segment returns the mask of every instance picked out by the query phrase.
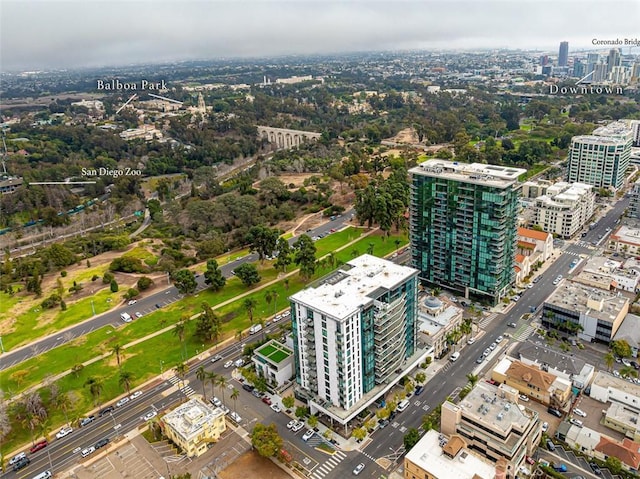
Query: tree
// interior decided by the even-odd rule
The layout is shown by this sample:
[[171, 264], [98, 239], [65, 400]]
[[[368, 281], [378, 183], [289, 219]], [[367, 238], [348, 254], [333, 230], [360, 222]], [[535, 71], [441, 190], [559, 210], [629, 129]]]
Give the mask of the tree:
[[234, 411], [236, 411], [236, 404], [237, 400], [239, 397], [239, 390], [234, 387], [232, 390], [230, 397], [233, 400], [234, 404]]
[[622, 470], [622, 463], [620, 459], [614, 456], [608, 456], [605, 462], [605, 466], [608, 468], [611, 473], [615, 475], [619, 474]]
[[118, 292], [119, 288], [118, 284], [115, 279], [112, 279], [110, 283], [110, 291], [113, 293]]
[[294, 263], [300, 267], [300, 273], [303, 278], [308, 279], [315, 273], [316, 265], [316, 252], [317, 250], [313, 241], [308, 235], [302, 234], [293, 245], [294, 253]]
[[244, 263], [236, 268], [234, 271], [235, 275], [240, 279], [245, 286], [250, 287], [260, 282], [261, 277], [255, 265], [250, 263]]
[[426, 377], [425, 373], [421, 372], [420, 372], [415, 375], [415, 379], [418, 384], [422, 384], [426, 381]]
[[472, 373], [468, 373], [466, 376], [467, 379], [471, 385], [471, 389], [472, 388], [476, 385], [479, 380], [479, 376]]
[[93, 377], [90, 377], [86, 380], [84, 385], [89, 387], [90, 394], [92, 395], [94, 402], [95, 407], [99, 404], [99, 400], [103, 387], [101, 381]]
[[619, 357], [631, 357], [632, 353], [631, 349], [628, 343], [624, 340], [618, 340], [616, 341], [612, 341], [610, 345], [611, 350], [613, 354]]
[[219, 318], [208, 303], [204, 302], [202, 303], [203, 311], [198, 317], [196, 321], [196, 329], [194, 334], [197, 339], [202, 342], [208, 342], [219, 338], [221, 330], [221, 323]]
[[123, 349], [123, 348], [118, 342], [111, 347], [111, 353], [116, 356], [117, 364], [119, 369], [120, 369], [121, 363], [121, 356]]
[[295, 400], [293, 396], [289, 395], [282, 398], [282, 402], [283, 406], [287, 409], [291, 409], [294, 405], [295, 404]]
[[223, 375], [219, 375], [217, 379], [217, 385], [220, 389], [222, 397], [222, 401], [224, 404], [225, 400], [225, 393], [224, 391], [228, 384], [226, 377]]
[[200, 366], [196, 371], [196, 377], [202, 384], [204, 401], [206, 402], [206, 380], [208, 376], [208, 372], [205, 370], [203, 366]]
[[8, 412], [7, 404], [4, 400], [4, 394], [2, 390], [0, 390], [0, 466], [3, 462], [3, 456], [1, 453], [3, 440], [7, 437], [11, 430], [11, 421]]
[[286, 272], [287, 266], [291, 264], [291, 248], [288, 241], [284, 238], [280, 237], [278, 240], [276, 247], [278, 254], [274, 267], [279, 271]]
[[636, 369], [631, 366], [625, 366], [620, 369], [620, 375], [623, 377], [634, 377], [632, 378], [638, 377], [638, 371], [636, 371]]
[[307, 414], [307, 408], [303, 406], [298, 406], [295, 411], [295, 416], [300, 419], [306, 416]]
[[610, 352], [609, 352], [605, 354], [603, 358], [608, 370], [609, 371], [610, 371], [615, 361], [615, 356]]
[[219, 291], [224, 287], [226, 283], [226, 279], [223, 275], [215, 259], [211, 259], [207, 261], [206, 270], [204, 274], [205, 280], [205, 284], [209, 285], [210, 289], [214, 291]]
[[174, 284], [178, 291], [182, 294], [191, 294], [195, 291], [197, 287], [197, 283], [195, 278], [195, 274], [191, 271], [187, 269], [183, 269], [176, 272], [174, 276]]
[[367, 433], [367, 429], [363, 427], [358, 428], [354, 429], [352, 434], [354, 438], [358, 441], [361, 441], [366, 437]]
[[175, 375], [183, 382], [189, 370], [189, 367], [186, 363], [182, 362], [177, 364], [174, 368]]
[[150, 288], [153, 284], [153, 280], [148, 277], [144, 276], [140, 278], [139, 278], [137, 282], [137, 287], [139, 291], [144, 291]]
[[119, 375], [119, 385], [123, 387], [127, 392], [127, 394], [130, 394], [130, 390], [133, 379], [133, 375], [131, 372], [122, 370]]
[[259, 454], [264, 457], [273, 457], [279, 452], [284, 442], [278, 433], [277, 426], [273, 423], [268, 426], [257, 422], [251, 434], [251, 439], [252, 445]]
[[253, 324], [254, 318], [253, 314], [254, 310], [257, 305], [257, 300], [251, 297], [247, 297], [243, 302], [243, 306], [247, 312], [249, 319], [250, 323]]
[[408, 432], [404, 435], [403, 441], [405, 448], [407, 452], [415, 446], [415, 445], [420, 439], [420, 435], [419, 431], [415, 428], [410, 428]]
[[318, 424], [318, 420], [317, 416], [313, 415], [312, 415], [308, 418], [307, 422], [310, 428], [314, 429], [317, 425]]
[[257, 252], [259, 256], [260, 262], [264, 261], [265, 256], [271, 256], [275, 250], [280, 233], [279, 229], [273, 229], [263, 226], [254, 226], [249, 231], [245, 238], [246, 242], [249, 243], [252, 252]]
[[266, 290], [264, 298], [269, 306], [273, 300], [274, 304], [274, 316], [277, 312], [277, 299], [279, 295], [276, 289]]
[[174, 328], [173, 333], [179, 340], [182, 347], [182, 357], [184, 358], [186, 355], [186, 349], [185, 351], [186, 346], [184, 342], [186, 329], [186, 325], [184, 320], [182, 320], [176, 323]]

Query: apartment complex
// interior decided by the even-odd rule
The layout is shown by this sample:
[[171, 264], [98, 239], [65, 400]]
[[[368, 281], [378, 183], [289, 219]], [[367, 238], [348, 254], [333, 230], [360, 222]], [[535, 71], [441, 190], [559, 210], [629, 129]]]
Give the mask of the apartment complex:
[[410, 234], [413, 266], [420, 271], [420, 279], [431, 285], [456, 291], [468, 298], [472, 295], [490, 298], [494, 302], [498, 302], [511, 288], [515, 278], [514, 263], [515, 257], [519, 184], [518, 177], [527, 171], [523, 169], [481, 164], [466, 164], [433, 158], [410, 170], [411, 179]]
[[417, 318], [417, 293], [418, 271], [369, 255], [362, 255], [290, 297], [292, 308], [292, 323], [296, 380], [298, 385], [297, 394], [308, 400], [312, 413], [320, 411], [342, 424], [346, 424], [401, 378], [403, 374], [420, 361], [421, 353], [417, 348], [418, 323]]
[[629, 310], [629, 300], [623, 296], [570, 281], [566, 281], [559, 285], [549, 298], [544, 302], [541, 322], [544, 327], [557, 329], [576, 335], [581, 339], [588, 341], [597, 341], [609, 343], [613, 338]]
[[608, 243], [608, 249], [625, 255], [640, 256], [640, 229], [624, 225], [618, 228], [610, 235]]
[[404, 479], [493, 479], [499, 475], [500, 464], [494, 465], [485, 458], [474, 453], [468, 449], [466, 441], [460, 435], [453, 435], [448, 439], [434, 430], [429, 430], [405, 456], [404, 461]]
[[538, 413], [519, 404], [518, 390], [506, 385], [496, 386], [481, 380], [458, 405], [446, 400], [441, 407], [441, 431], [445, 436], [460, 435], [471, 450], [494, 462], [506, 460], [506, 477], [514, 477], [519, 468], [525, 462], [525, 456], [531, 456], [539, 443], [541, 436], [541, 423]]
[[618, 189], [623, 186], [630, 160], [633, 135], [631, 128], [625, 122], [615, 122], [606, 126], [597, 128], [592, 135], [586, 135], [576, 136], [572, 138], [568, 159], [567, 178], [568, 182], [576, 182], [585, 183], [600, 188], [611, 188]]
[[531, 223], [547, 232], [563, 238], [571, 238], [585, 226], [594, 213], [596, 195], [593, 186], [581, 183], [572, 183], [561, 182], [548, 187], [545, 195], [536, 198], [532, 206], [533, 212]]
[[210, 443], [217, 442], [221, 435], [226, 429], [224, 412], [220, 409], [208, 405], [196, 397], [181, 405], [161, 418], [166, 436], [182, 449], [188, 457], [197, 457], [207, 451]]
[[632, 188], [629, 193], [630, 197], [630, 203], [628, 209], [628, 215], [633, 218], [640, 219], [640, 179], [634, 183]]

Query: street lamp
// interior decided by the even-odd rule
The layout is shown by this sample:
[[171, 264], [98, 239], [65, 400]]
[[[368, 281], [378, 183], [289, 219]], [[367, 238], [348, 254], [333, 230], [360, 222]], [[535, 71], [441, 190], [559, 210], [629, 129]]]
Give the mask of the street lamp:
[[160, 360], [160, 373], [162, 376], [163, 372], [163, 369], [164, 361], [162, 360]]

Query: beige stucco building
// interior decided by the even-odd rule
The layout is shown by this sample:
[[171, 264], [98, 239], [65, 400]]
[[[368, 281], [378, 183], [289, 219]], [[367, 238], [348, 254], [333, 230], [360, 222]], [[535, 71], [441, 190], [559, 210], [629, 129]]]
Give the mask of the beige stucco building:
[[185, 452], [188, 457], [196, 457], [206, 452], [209, 444], [217, 442], [221, 435], [226, 429], [224, 412], [219, 408], [215, 408], [206, 404], [200, 398], [195, 397], [162, 417], [162, 424], [166, 435]]

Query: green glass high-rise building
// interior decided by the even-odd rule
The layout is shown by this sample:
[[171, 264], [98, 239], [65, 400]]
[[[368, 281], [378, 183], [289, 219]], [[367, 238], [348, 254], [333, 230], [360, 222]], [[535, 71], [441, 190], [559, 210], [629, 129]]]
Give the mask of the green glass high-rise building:
[[419, 278], [430, 287], [440, 287], [455, 291], [467, 297], [485, 298], [495, 304], [511, 289], [515, 278], [514, 263], [516, 251], [517, 219], [520, 184], [518, 177], [527, 171], [523, 169], [482, 164], [466, 164], [433, 158], [410, 170], [411, 179], [410, 234], [412, 253], [412, 266], [420, 271]]

